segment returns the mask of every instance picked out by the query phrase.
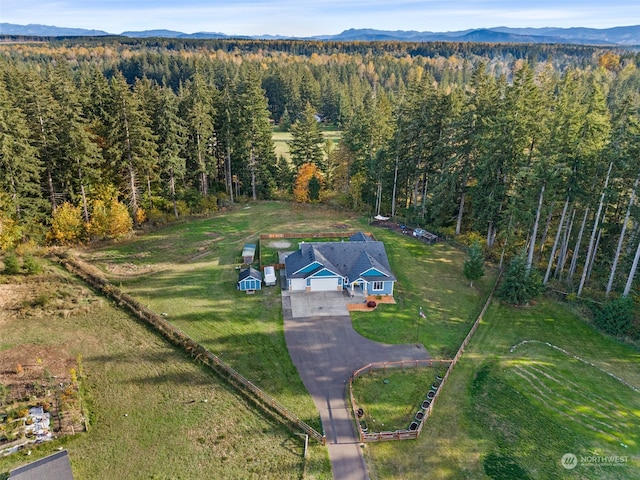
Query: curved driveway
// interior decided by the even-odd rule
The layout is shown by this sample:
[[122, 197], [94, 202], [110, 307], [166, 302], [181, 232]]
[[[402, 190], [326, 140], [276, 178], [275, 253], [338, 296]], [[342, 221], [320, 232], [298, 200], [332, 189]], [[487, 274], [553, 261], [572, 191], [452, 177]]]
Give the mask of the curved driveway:
[[282, 291], [285, 336], [289, 352], [307, 389], [311, 395], [319, 411], [327, 441], [334, 480], [363, 480], [369, 478], [358, 438], [347, 401], [347, 382], [353, 371], [369, 363], [430, 358], [423, 345], [391, 345], [374, 342], [363, 337], [354, 330], [346, 306], [347, 300], [339, 293], [311, 293]]

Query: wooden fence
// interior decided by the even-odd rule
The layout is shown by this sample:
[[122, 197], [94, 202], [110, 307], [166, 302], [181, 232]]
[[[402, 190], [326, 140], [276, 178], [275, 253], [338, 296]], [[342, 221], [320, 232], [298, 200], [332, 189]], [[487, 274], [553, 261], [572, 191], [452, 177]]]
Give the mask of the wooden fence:
[[[358, 408], [353, 395], [353, 380], [358, 377], [367, 373], [372, 370], [406, 368], [413, 368], [437, 366], [446, 367], [447, 372], [453, 360], [437, 359], [427, 359], [425, 360], [415, 360], [395, 362], [391, 362], [371, 363], [353, 372], [348, 383], [350, 397], [354, 418], [358, 418], [357, 414]], [[375, 442], [397, 440], [416, 439], [422, 430], [422, 426], [430, 414], [442, 384], [434, 392], [434, 397], [430, 399], [430, 405], [425, 409], [421, 409], [425, 414], [415, 430], [407, 429], [392, 431], [373, 432], [369, 433], [364, 431], [360, 422], [356, 420], [358, 433], [361, 442]], [[428, 392], [426, 389], [425, 394], [425, 399]]]
[[[339, 232], [327, 232], [305, 233], [286, 232], [282, 233], [268, 233], [259, 235], [260, 244], [259, 253], [259, 263], [262, 270], [266, 265], [272, 265], [277, 270], [281, 270], [285, 268], [285, 264], [278, 261], [274, 261], [271, 257], [267, 262], [263, 258], [263, 247], [262, 242], [266, 240], [291, 239], [316, 238], [318, 239], [325, 238], [348, 238], [357, 233], [359, 233], [354, 231], [343, 231]], [[364, 232], [366, 235], [375, 240], [374, 235], [370, 232]]]
[[[499, 275], [480, 312], [453, 359], [449, 360], [415, 360], [400, 362], [379, 363], [369, 364], [353, 372], [349, 380], [348, 386], [352, 409], [358, 432], [361, 442], [373, 442], [414, 439], [418, 438], [427, 419], [430, 415], [439, 396], [454, 367], [464, 352], [490, 304], [500, 277]], [[420, 421], [416, 420], [417, 426], [415, 430], [408, 429], [403, 430], [376, 432], [364, 432], [357, 416], [358, 408], [353, 396], [353, 379], [374, 369], [398, 368], [428, 366], [434, 365], [447, 366], [445, 373], [437, 388], [431, 387], [433, 394], [426, 409], [418, 408], [425, 413]]]
[[[348, 238], [359, 232], [353, 231], [342, 231], [338, 232], [320, 232], [310, 233], [312, 232], [302, 233], [289, 232], [281, 233], [272, 233], [262, 234], [259, 236], [260, 240], [292, 239], [295, 238]], [[375, 239], [372, 233], [368, 232], [363, 232], [368, 236]]]
[[117, 302], [121, 306], [126, 307], [140, 319], [149, 324], [173, 344], [185, 350], [188, 354], [209, 367], [225, 379], [240, 392], [284, 424], [290, 428], [292, 424], [323, 445], [326, 443], [326, 437], [315, 430], [261, 389], [241, 375], [218, 357], [160, 316], [145, 307], [136, 300], [113, 285], [103, 278], [92, 273], [79, 261], [67, 255], [51, 253], [50, 258], [63, 266], [69, 271]]
[[[353, 411], [354, 418], [358, 419], [358, 407], [353, 396], [353, 380], [373, 370], [385, 370], [389, 368], [407, 368], [430, 367], [437, 366], [449, 368], [451, 364], [452, 360], [441, 360], [430, 359], [426, 360], [409, 360], [398, 362], [393, 362], [371, 363], [355, 371], [349, 378], [349, 396], [351, 400], [351, 407]], [[408, 440], [418, 438], [422, 430], [422, 426], [431, 413], [432, 407], [441, 388], [438, 388], [426, 409], [422, 409], [425, 414], [415, 430], [408, 429], [384, 432], [365, 432], [360, 422], [356, 421], [358, 430], [358, 434], [361, 442], [384, 442], [392, 440]], [[425, 390], [425, 400], [427, 392]]]

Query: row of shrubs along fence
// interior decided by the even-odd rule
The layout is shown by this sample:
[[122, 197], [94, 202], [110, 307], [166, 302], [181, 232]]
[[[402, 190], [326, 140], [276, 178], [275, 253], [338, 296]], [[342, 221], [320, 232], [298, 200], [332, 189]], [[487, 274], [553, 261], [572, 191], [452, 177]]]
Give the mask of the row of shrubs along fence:
[[[415, 360], [400, 362], [379, 363], [369, 364], [353, 372], [349, 380], [349, 392], [353, 412], [361, 442], [375, 442], [396, 440], [417, 439], [422, 430], [423, 426], [433, 410], [435, 404], [454, 367], [464, 352], [490, 304], [500, 278], [499, 274], [495, 283], [487, 297], [481, 310], [453, 359], [449, 360]], [[433, 384], [426, 393], [426, 397], [418, 411], [422, 411], [422, 416], [414, 422], [405, 430], [374, 432], [365, 432], [358, 418], [358, 409], [353, 394], [353, 379], [374, 369], [434, 366], [435, 365], [446, 366], [446, 370], [442, 379], [437, 379], [439, 385]]]
[[189, 355], [209, 367], [257, 405], [290, 428], [294, 425], [315, 440], [324, 445], [327, 438], [307, 424], [261, 389], [241, 375], [218, 357], [159, 315], [153, 312], [136, 300], [103, 278], [90, 272], [88, 268], [76, 259], [64, 254], [50, 254], [51, 259], [62, 265], [69, 271], [131, 311], [137, 317], [150, 325], [172, 343], [186, 351]]

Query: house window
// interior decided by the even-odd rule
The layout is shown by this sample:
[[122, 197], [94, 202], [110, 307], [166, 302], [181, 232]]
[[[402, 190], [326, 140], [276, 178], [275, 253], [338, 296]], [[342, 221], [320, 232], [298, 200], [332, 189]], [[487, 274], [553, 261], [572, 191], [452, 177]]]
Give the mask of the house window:
[[374, 283], [373, 281], [372, 291], [380, 291], [384, 289], [384, 282], [380, 281], [375, 281]]

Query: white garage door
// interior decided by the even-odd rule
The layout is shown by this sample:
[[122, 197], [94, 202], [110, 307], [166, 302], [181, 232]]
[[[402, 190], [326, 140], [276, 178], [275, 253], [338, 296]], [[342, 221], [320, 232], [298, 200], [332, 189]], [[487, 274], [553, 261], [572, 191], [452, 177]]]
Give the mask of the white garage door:
[[338, 278], [312, 278], [311, 281], [311, 292], [324, 291], [336, 291], [338, 287]]
[[290, 290], [293, 291], [305, 291], [306, 289], [306, 279], [290, 279]]

